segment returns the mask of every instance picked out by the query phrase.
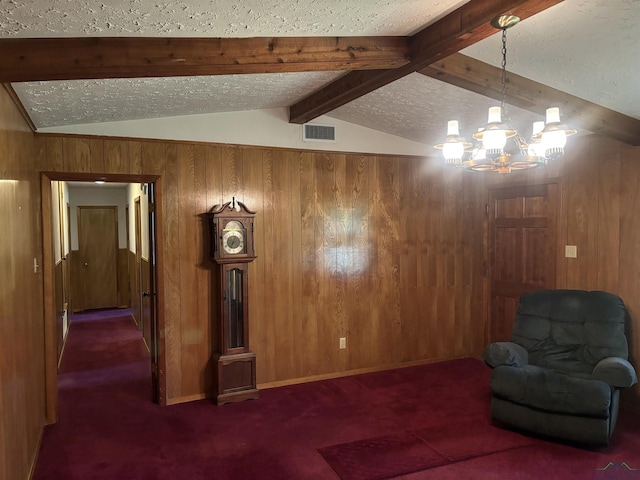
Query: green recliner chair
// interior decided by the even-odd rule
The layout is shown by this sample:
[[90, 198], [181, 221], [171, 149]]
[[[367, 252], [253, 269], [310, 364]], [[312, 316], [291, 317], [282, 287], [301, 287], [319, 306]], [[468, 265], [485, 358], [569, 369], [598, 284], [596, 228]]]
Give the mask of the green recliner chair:
[[542, 290], [521, 295], [510, 342], [491, 343], [482, 354], [484, 361], [493, 368], [490, 387], [492, 391], [491, 410], [492, 419], [522, 430], [579, 443], [607, 446], [615, 426], [619, 405], [620, 388], [630, 387], [638, 382], [636, 372], [628, 360], [628, 348], [625, 333], [626, 310], [623, 302], [618, 296], [602, 291], [556, 290]]

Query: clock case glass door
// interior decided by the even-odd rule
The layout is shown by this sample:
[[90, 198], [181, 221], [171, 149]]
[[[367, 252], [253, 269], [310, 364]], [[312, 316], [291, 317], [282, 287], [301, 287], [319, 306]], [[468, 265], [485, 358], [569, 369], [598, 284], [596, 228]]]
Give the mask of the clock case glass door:
[[222, 269], [223, 275], [222, 281], [226, 284], [222, 290], [223, 300], [223, 354], [244, 352], [248, 342], [246, 337], [247, 329], [245, 322], [247, 315], [247, 287], [246, 283], [247, 271], [247, 264], [225, 264]]

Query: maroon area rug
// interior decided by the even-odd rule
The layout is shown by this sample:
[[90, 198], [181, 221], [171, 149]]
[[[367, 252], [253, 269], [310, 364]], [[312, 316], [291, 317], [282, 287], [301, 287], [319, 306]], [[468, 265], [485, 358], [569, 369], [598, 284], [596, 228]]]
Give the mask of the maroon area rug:
[[343, 480], [383, 480], [448, 464], [477, 457], [533, 445], [533, 440], [520, 434], [502, 430], [487, 423], [467, 420], [462, 422], [455, 421], [435, 428], [404, 432], [380, 437], [360, 440], [318, 449], [322, 456]]

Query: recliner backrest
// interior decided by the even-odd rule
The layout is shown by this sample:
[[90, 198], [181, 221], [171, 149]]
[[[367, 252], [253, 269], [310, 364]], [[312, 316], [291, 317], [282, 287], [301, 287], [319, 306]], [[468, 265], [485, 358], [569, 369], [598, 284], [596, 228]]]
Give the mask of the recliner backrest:
[[618, 296], [601, 291], [563, 290], [541, 290], [523, 294], [520, 299], [515, 322], [512, 332], [512, 341], [521, 345], [529, 351], [529, 363], [544, 367], [557, 369], [569, 372], [589, 374], [597, 363], [604, 358], [614, 356], [628, 359], [628, 348], [624, 330], [626, 312], [623, 301]]

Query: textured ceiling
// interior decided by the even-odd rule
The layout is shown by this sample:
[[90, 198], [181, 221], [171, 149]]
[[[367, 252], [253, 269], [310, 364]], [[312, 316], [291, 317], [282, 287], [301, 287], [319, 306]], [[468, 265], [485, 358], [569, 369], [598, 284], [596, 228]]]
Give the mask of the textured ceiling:
[[223, 0], [167, 2], [152, 0], [117, 0], [106, 2], [91, 0], [8, 0], [0, 3], [0, 32], [2, 36], [25, 37], [134, 36], [188, 36], [221, 37], [298, 36], [409, 35], [424, 25], [465, 3], [465, 0], [441, 0], [437, 1], [411, 0], [359, 0], [355, 1], [333, 0], [257, 0], [227, 1]]
[[[525, 21], [508, 31], [508, 65], [509, 71], [633, 117], [640, 119], [640, 0], [564, 0], [566, 1]], [[501, 35], [495, 35], [461, 52], [495, 66], [500, 66]]]
[[27, 107], [32, 121], [39, 127], [137, 119], [195, 114], [275, 108], [287, 106], [336, 78], [341, 73], [331, 72], [243, 75], [206, 77], [185, 77], [34, 82], [14, 84], [14, 88], [22, 100], [27, 99]]
[[[165, 36], [201, 36], [224, 37], [282, 36], [409, 35], [465, 3], [458, 0], [360, 0], [353, 2], [338, 0], [203, 1], [163, 2], [140, 0], [106, 2], [71, 0], [3, 0], [0, 4], [0, 37]], [[523, 22], [508, 32], [508, 70], [523, 76], [640, 119], [640, 8], [640, 0], [567, 0]], [[45, 82], [13, 85], [37, 127], [214, 112], [270, 108], [290, 105], [338, 76], [341, 72], [317, 72], [185, 78]], [[467, 135], [485, 121], [486, 108], [496, 102], [418, 74], [412, 74], [333, 111], [329, 116], [429, 144], [442, 136], [447, 119], [458, 118]], [[461, 52], [496, 66], [501, 62], [499, 33]], [[526, 132], [533, 115], [512, 107], [510, 114], [515, 124]]]

